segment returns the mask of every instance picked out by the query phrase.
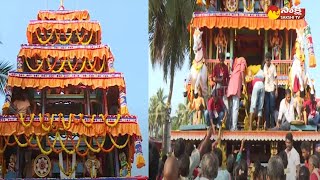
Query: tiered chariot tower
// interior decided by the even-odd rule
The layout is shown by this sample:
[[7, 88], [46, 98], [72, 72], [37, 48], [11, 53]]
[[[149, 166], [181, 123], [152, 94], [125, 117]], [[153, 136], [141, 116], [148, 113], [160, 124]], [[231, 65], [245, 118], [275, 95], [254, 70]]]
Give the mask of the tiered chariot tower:
[[137, 156], [137, 167], [141, 168], [145, 163], [142, 155], [141, 140], [141, 134], [136, 116], [129, 114], [126, 102], [126, 87], [123, 74], [115, 71], [113, 66], [114, 58], [109, 46], [101, 44], [101, 27], [99, 22], [90, 20], [89, 12], [85, 10], [65, 11], [63, 6], [57, 11], [38, 11], [37, 20], [30, 21], [26, 31], [28, 43], [21, 46], [17, 59], [17, 71], [9, 73], [6, 91], [6, 99], [3, 108], [3, 114], [0, 118], [0, 160], [2, 177], [19, 177], [26, 178], [37, 177], [42, 178], [49, 177], [64, 178], [87, 177], [112, 177], [119, 176], [126, 177], [131, 176], [130, 172], [135, 152]]

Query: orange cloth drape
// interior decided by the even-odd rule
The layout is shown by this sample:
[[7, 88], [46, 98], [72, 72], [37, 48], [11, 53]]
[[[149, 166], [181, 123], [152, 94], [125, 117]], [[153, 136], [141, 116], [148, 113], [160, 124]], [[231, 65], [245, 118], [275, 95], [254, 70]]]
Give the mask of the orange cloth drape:
[[[109, 134], [109, 132], [112, 136], [127, 135], [125, 134], [132, 135], [130, 136], [135, 135], [141, 137], [141, 134], [139, 126], [137, 123], [130, 123], [120, 122], [114, 127], [110, 127], [105, 124], [106, 123], [98, 123], [92, 124], [91, 128], [84, 125], [80, 123], [81, 124], [71, 124], [71, 128], [67, 131], [74, 133], [79, 133], [79, 135], [83, 135], [92, 137], [93, 136], [104, 136]], [[14, 122], [0, 122], [0, 136], [9, 136], [15, 134], [17, 135], [24, 134], [28, 136], [32, 134], [41, 135], [45, 135], [49, 132], [44, 131], [41, 127], [32, 126], [28, 127], [25, 127], [18, 121]], [[32, 124], [39, 124], [39, 122], [35, 122]], [[54, 123], [54, 125], [58, 125], [58, 123]], [[61, 122], [59, 126], [62, 126]]]
[[79, 31], [83, 28], [89, 31], [93, 30], [94, 32], [99, 31], [101, 31], [101, 27], [99, 23], [100, 22], [92, 21], [52, 21], [46, 20], [48, 21], [31, 21], [28, 26], [27, 29], [27, 34], [34, 33], [37, 29], [38, 28], [43, 28], [49, 30], [63, 30], [64, 32], [68, 32], [68, 29], [74, 30], [78, 30]]
[[[40, 48], [36, 48], [33, 46], [26, 46], [22, 47], [18, 55], [20, 57], [24, 56], [29, 58], [33, 57], [37, 55], [41, 57], [42, 58], [48, 57], [48, 56], [60, 58], [75, 58], [73, 57], [81, 58], [85, 57], [89, 59], [93, 59], [96, 57], [103, 59], [104, 55], [107, 59], [114, 57], [113, 56], [109, 47], [105, 46], [101, 46], [97, 47], [93, 46], [93, 48], [88, 47], [84, 48], [61, 49], [52, 47], [52, 48], [48, 47], [44, 48], [38, 47]], [[77, 46], [73, 46], [71, 47], [75, 47]]]
[[39, 11], [38, 16], [37, 15], [38, 20], [89, 20], [90, 18], [89, 12], [86, 10], [77, 10], [75, 11]]
[[200, 16], [195, 16], [192, 21], [192, 26], [195, 27], [201, 28], [202, 27], [206, 27], [211, 29], [214, 28], [236, 28], [234, 29], [247, 28], [252, 30], [255, 29], [267, 29], [265, 30], [274, 29], [297, 29], [304, 28], [306, 24], [304, 19], [298, 20], [272, 20], [265, 16], [251, 16], [239, 13], [240, 14], [230, 15], [226, 15], [224, 16], [222, 12], [221, 14], [217, 15], [213, 14], [214, 15]]
[[[53, 75], [51, 76], [50, 74], [45, 76], [41, 76], [42, 73], [38, 73], [38, 76], [30, 76], [30, 73], [20, 73], [19, 75], [9, 74], [8, 81], [8, 86], [14, 87], [29, 88], [37, 88], [42, 89], [46, 87], [55, 88], [59, 87], [62, 88], [66, 87], [70, 85], [76, 86], [82, 84], [82, 85], [91, 87], [93, 89], [102, 88], [104, 89], [111, 86], [116, 86], [125, 87], [125, 82], [123, 76], [118, 76], [114, 77], [110, 76], [101, 76], [98, 78], [83, 76], [82, 77], [80, 73], [79, 76], [73, 76], [68, 73], [59, 73], [60, 77], [59, 78]], [[70, 76], [63, 76], [69, 74]], [[103, 73], [97, 73], [100, 75]], [[108, 74], [107, 72], [103, 74]], [[111, 74], [113, 73], [108, 73]]]

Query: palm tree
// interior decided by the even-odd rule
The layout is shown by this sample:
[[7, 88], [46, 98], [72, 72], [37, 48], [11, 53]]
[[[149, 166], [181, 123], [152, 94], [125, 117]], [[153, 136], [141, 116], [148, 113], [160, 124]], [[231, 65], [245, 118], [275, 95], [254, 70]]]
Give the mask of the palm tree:
[[[169, 86], [169, 90], [167, 102], [167, 112], [170, 112], [171, 100], [172, 99], [175, 70], [182, 68], [186, 55], [189, 53], [189, 34], [187, 26], [191, 19], [193, 11], [196, 6], [194, 0], [175, 0], [171, 1], [163, 0], [149, 0], [149, 36], [151, 57], [151, 61], [153, 68], [158, 64], [163, 70], [163, 79], [167, 84], [167, 78], [170, 77]], [[169, 151], [170, 134], [169, 126], [170, 121], [168, 117], [165, 123], [164, 146], [163, 148], [165, 153]]]
[[[162, 135], [163, 129], [163, 125], [165, 121], [166, 117], [166, 109], [165, 102], [168, 96], [164, 95], [164, 90], [161, 88], [159, 88], [156, 94], [150, 98], [149, 113], [149, 132], [151, 129], [151, 135], [154, 135], [156, 138]], [[159, 132], [160, 128], [162, 130]]]
[[7, 78], [8, 72], [12, 70], [13, 68], [13, 67], [9, 62], [1, 61], [0, 64], [0, 94], [5, 95], [5, 87], [7, 82]]

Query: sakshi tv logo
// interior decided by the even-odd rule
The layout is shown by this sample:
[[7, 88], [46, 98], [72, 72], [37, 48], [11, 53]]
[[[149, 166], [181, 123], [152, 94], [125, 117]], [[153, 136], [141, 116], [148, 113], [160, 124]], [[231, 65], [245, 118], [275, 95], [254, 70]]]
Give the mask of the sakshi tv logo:
[[269, 6], [267, 11], [267, 15], [270, 19], [275, 20], [279, 19], [284, 20], [296, 20], [303, 19], [305, 16], [305, 8], [295, 7], [290, 7], [292, 8], [285, 7], [281, 9], [279, 7], [272, 5], [270, 6]]

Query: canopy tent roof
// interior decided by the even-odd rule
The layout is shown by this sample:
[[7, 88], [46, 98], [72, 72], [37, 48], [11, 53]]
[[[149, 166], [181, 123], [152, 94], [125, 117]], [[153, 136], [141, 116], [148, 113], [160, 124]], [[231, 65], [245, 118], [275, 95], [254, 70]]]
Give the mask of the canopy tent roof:
[[38, 28], [43, 29], [50, 30], [54, 31], [57, 30], [65, 32], [68, 32], [68, 29], [71, 29], [72, 31], [76, 30], [81, 31], [82, 28], [88, 31], [94, 30], [93, 31], [95, 32], [100, 31], [101, 33], [101, 27], [99, 22], [98, 21], [78, 20], [71, 21], [67, 20], [31, 20], [27, 28], [27, 37], [29, 33], [35, 33]]
[[80, 85], [88, 86], [93, 89], [102, 88], [106, 88], [112, 86], [120, 86], [120, 88], [125, 88], [125, 83], [123, 73], [116, 72], [112, 73], [77, 73], [79, 74], [73, 73], [40, 73], [18, 72], [10, 72], [8, 75], [8, 86], [14, 87], [29, 88], [35, 88], [42, 89], [46, 87], [55, 88], [59, 87], [62, 88], [66, 87], [69, 85], [77, 86]]
[[[248, 141], [284, 141], [285, 137], [288, 132], [286, 131], [223, 131], [221, 139], [227, 141], [240, 141], [244, 138]], [[180, 138], [184, 139], [185, 140], [203, 140], [207, 132], [206, 130], [192, 130], [188, 131], [171, 131], [171, 140], [176, 140]], [[292, 133], [295, 141], [320, 141], [320, 132], [308, 131], [293, 131]]]
[[[14, 115], [5, 116], [0, 114], [0, 136], [20, 135], [24, 134], [28, 136], [34, 134], [43, 136], [47, 134], [52, 131], [53, 125], [65, 131], [78, 134], [83, 135], [90, 137], [99, 136], [105, 136], [109, 134], [115, 137], [122, 135], [127, 135], [141, 137], [141, 134], [138, 122], [137, 117], [132, 115], [122, 115], [118, 120], [116, 115], [108, 115], [103, 118], [99, 115], [95, 115], [85, 116], [81, 119], [79, 115], [70, 116], [70, 115], [61, 116], [55, 115], [53, 116], [47, 115], [40, 117], [41, 116], [27, 117], [22, 118]], [[45, 129], [50, 126], [52, 128], [47, 129]], [[69, 121], [71, 121], [69, 126]]]
[[307, 25], [305, 19], [297, 20], [275, 20], [269, 19], [265, 13], [252, 13], [232, 12], [234, 13], [228, 12], [203, 12], [199, 13], [195, 12], [192, 19], [191, 26], [197, 28], [206, 27], [210, 29], [215, 28], [233, 28], [237, 29], [246, 28], [253, 30], [257, 29], [263, 29], [267, 30], [271, 29], [275, 30], [278, 29], [280, 30], [285, 29], [298, 29], [303, 28]]
[[20, 51], [18, 55], [18, 57], [24, 57], [22, 56], [29, 58], [33, 57], [37, 55], [41, 58], [51, 57], [60, 58], [72, 58], [76, 57], [78, 58], [82, 58], [84, 57], [90, 59], [88, 60], [92, 60], [96, 57], [103, 59], [104, 57], [107, 59], [113, 58], [112, 52], [111, 52], [110, 48], [106, 45], [60, 45], [49, 46], [41, 45], [22, 45]]
[[43, 11], [39, 11], [37, 17], [38, 20], [90, 20], [90, 16], [88, 11], [86, 10], [41, 10]]

